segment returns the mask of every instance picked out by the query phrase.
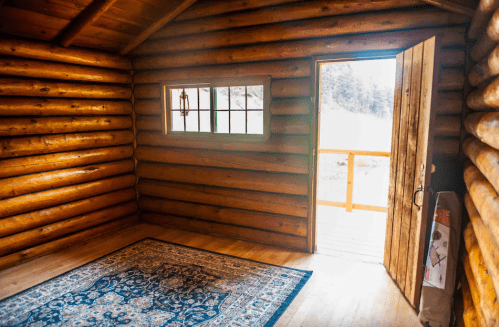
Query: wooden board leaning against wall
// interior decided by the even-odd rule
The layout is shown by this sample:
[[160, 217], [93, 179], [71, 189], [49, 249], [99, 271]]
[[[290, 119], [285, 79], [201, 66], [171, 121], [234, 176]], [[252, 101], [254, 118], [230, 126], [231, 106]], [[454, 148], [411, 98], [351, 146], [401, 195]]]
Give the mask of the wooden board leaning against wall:
[[5, 268], [32, 258], [93, 237], [138, 220], [134, 176], [132, 117], [130, 60], [119, 56], [88, 50], [55, 47], [44, 43], [0, 38], [0, 269]]
[[[310, 174], [313, 114], [311, 77], [312, 57], [336, 53], [358, 52], [363, 50], [404, 49], [438, 33], [443, 34], [443, 58], [439, 88], [439, 99], [435, 146], [436, 156], [456, 156], [459, 148], [460, 116], [462, 105], [464, 50], [465, 17], [429, 8], [415, 8], [402, 11], [335, 16], [339, 27], [324, 30], [329, 18], [302, 19], [299, 25], [292, 23], [235, 28], [181, 36], [190, 40], [188, 50], [173, 46], [175, 38], [156, 35], [151, 38], [150, 47], [139, 47], [135, 53], [134, 96], [136, 113], [139, 205], [142, 219], [154, 223], [292, 248], [311, 252], [311, 227], [308, 178]], [[201, 139], [194, 142], [178, 136], [162, 135], [160, 122], [161, 109], [159, 83], [165, 81], [225, 77], [242, 77], [268, 74], [272, 77], [271, 94], [271, 137], [266, 142], [220, 142]], [[288, 36], [284, 42], [266, 38], [273, 35], [277, 27]], [[396, 20], [397, 15], [417, 15], [425, 20]], [[245, 36], [244, 45], [232, 44], [235, 33]], [[379, 33], [342, 36], [347, 28], [351, 34], [364, 33], [366, 28]], [[371, 26], [352, 24], [368, 16]], [[393, 25], [381, 27], [381, 22], [389, 16], [393, 18]], [[264, 224], [257, 220], [249, 222], [254, 215], [262, 215]], [[443, 24], [451, 27], [423, 28]], [[217, 38], [218, 33], [227, 38]], [[299, 33], [292, 26], [302, 29]]]

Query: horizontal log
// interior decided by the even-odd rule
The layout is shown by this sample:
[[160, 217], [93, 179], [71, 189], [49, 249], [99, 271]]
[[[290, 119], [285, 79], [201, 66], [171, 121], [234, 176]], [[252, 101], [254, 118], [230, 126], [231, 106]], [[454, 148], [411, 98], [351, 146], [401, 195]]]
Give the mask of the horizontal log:
[[196, 167], [166, 164], [155, 164], [139, 162], [136, 172], [139, 177], [144, 178], [186, 183], [233, 188], [247, 190], [289, 194], [298, 195], [308, 195], [308, 179], [306, 175], [293, 175], [263, 172], [201, 167]]
[[115, 147], [78, 151], [66, 152], [46, 155], [25, 157], [10, 159], [5, 159], [0, 162], [0, 178], [10, 177], [60, 169], [86, 165], [129, 158], [133, 156], [133, 146], [122, 146], [120, 147]]
[[465, 327], [480, 327], [478, 320], [477, 314], [474, 306], [471, 293], [467, 279], [464, 276], [461, 280], [461, 284], [463, 303], [463, 319]]
[[483, 32], [474, 45], [471, 49], [470, 55], [473, 60], [478, 61], [482, 59], [488, 55], [495, 47], [499, 41], [499, 10], [496, 9], [487, 25], [487, 28]]
[[499, 107], [499, 78], [497, 78], [485, 87], [472, 91], [467, 97], [467, 104], [470, 108], [475, 110], [482, 109], [495, 108]]
[[109, 130], [126, 129], [132, 127], [132, 121], [131, 117], [120, 117], [98, 116], [96, 117], [69, 117], [31, 118], [0, 118], [0, 136], [15, 136], [24, 135], [47, 134], [83, 132]]
[[499, 249], [496, 245], [488, 229], [479, 214], [469, 194], [467, 193], [464, 198], [465, 205], [469, 215], [478, 244], [480, 248], [484, 263], [491, 278], [496, 294], [499, 294]]
[[445, 137], [451, 136], [458, 137], [461, 132], [461, 116], [438, 116], [436, 117], [434, 133], [437, 136], [447, 136]]
[[308, 115], [312, 112], [314, 105], [310, 98], [290, 98], [292, 99], [286, 98], [288, 99], [284, 99], [276, 100], [271, 102], [270, 110], [273, 115]]
[[302, 78], [298, 79], [276, 79], [272, 80], [271, 87], [271, 91], [272, 97], [305, 97], [311, 95], [311, 82], [310, 78]]
[[468, 38], [472, 40], [477, 39], [479, 35], [484, 29], [488, 22], [489, 22], [490, 18], [499, 5], [499, 1], [495, 0], [480, 0], [475, 11], [475, 14], [470, 25], [468, 32]]
[[446, 68], [450, 68], [458, 66], [464, 66], [465, 62], [465, 50], [461, 48], [456, 49], [452, 49], [446, 48], [445, 49], [441, 49], [440, 64], [441, 67]]
[[34, 136], [18, 138], [8, 138], [0, 139], [0, 158], [20, 157], [22, 156], [35, 155], [83, 149], [103, 147], [114, 146], [118, 145], [129, 144], [134, 141], [134, 134], [130, 131], [110, 131], [108, 132], [100, 132], [86, 133], [68, 134], [52, 135]]
[[135, 99], [159, 99], [161, 96], [160, 85], [158, 84], [139, 84], [134, 86], [133, 94], [134, 94]]
[[0, 58], [0, 75], [17, 76], [36, 78], [57, 79], [62, 80], [95, 82], [106, 83], [129, 84], [133, 81], [130, 72], [73, 65], [47, 62], [15, 58], [16, 59], [6, 58]]
[[436, 113], [444, 115], [445, 114], [461, 114], [463, 107], [463, 98], [462, 91], [451, 91], [449, 92], [439, 92], [437, 98], [437, 102]]
[[42, 97], [84, 98], [105, 99], [131, 99], [131, 88], [126, 86], [116, 85], [89, 84], [77, 83], [52, 82], [40, 80], [33, 80], [13, 78], [0, 78], [0, 96], [17, 96]]
[[136, 150], [136, 156], [137, 160], [156, 162], [202, 166], [260, 171], [293, 173], [304, 174], [308, 174], [308, 156], [300, 155], [265, 154], [243, 153], [234, 153], [221, 151], [203, 150], [198, 150], [178, 148], [167, 148], [145, 147], [139, 146]]
[[114, 191], [135, 185], [136, 177], [132, 174], [121, 176], [85, 183], [83, 184], [69, 186], [61, 188], [24, 195], [17, 197], [0, 200], [0, 218], [12, 216], [45, 208], [56, 206], [105, 193]]
[[437, 156], [451, 157], [452, 156], [457, 157], [459, 153], [459, 139], [455, 138], [436, 138], [434, 139], [433, 148], [433, 154]]
[[114, 162], [58, 170], [53, 171], [27, 175], [7, 178], [1, 180], [0, 189], [0, 199], [51, 189], [59, 187], [87, 182], [115, 175], [127, 173], [134, 170], [134, 160], [123, 160]]
[[468, 22], [470, 18], [433, 8], [417, 10], [381, 12], [341, 16], [336, 15], [327, 17], [296, 21], [290, 21], [277, 24], [267, 25], [253, 24], [249, 27], [234, 29], [225, 29], [207, 34], [181, 35], [177, 34], [167, 38], [148, 40], [133, 50], [133, 54], [138, 55], [197, 50], [267, 42], [310, 38], [327, 37], [346, 34], [368, 33], [395, 30], [420, 28], [430, 26], [464, 24]]
[[68, 219], [48, 225], [20, 233], [5, 237], [0, 240], [0, 256], [6, 255], [56, 238], [99, 225], [137, 212], [137, 204], [134, 200], [126, 203], [107, 208], [90, 213]]
[[90, 212], [98, 210], [131, 200], [136, 199], [136, 193], [133, 187], [124, 189], [65, 204], [58, 206], [9, 217], [0, 220], [0, 238], [29, 230], [35, 228], [53, 223]]
[[462, 259], [466, 277], [468, 281], [468, 285], [469, 285], [472, 298], [476, 311], [479, 324], [480, 327], [484, 326], [485, 327], [487, 326], [482, 310], [481, 305], [480, 295], [477, 286], [476, 281], [471, 268], [468, 254], [464, 252]]
[[468, 78], [469, 81], [472, 86], [476, 86], [489, 79], [490, 78], [495, 76], [499, 74], [499, 46], [496, 46], [492, 52], [485, 58], [479, 62], [473, 67], [469, 73]]
[[464, 180], [471, 198], [497, 246], [499, 247], [499, 196], [492, 186], [481, 172], [473, 164], [469, 163], [465, 165], [464, 172]]
[[86, 49], [76, 48], [67, 48], [56, 46], [50, 43], [10, 39], [2, 39], [0, 42], [0, 55], [15, 56], [19, 57], [37, 59], [58, 62], [62, 62], [88, 66], [92, 66], [128, 70], [132, 70], [133, 68], [130, 58], [109, 53]]
[[342, 15], [374, 10], [392, 9], [419, 5], [420, 2], [412, 0], [413, 1], [402, 2], [386, 0], [374, 3], [362, 0], [350, 1], [340, 1], [332, 2], [324, 0], [310, 1], [272, 7], [262, 8], [258, 10], [245, 11], [230, 13], [220, 16], [202, 18], [194, 21], [174, 22], [164, 27], [150, 37], [151, 39], [171, 37], [181, 35], [195, 34], [224, 29], [256, 25], [279, 23], [279, 22], [335, 15]]
[[136, 100], [134, 103], [134, 110], [136, 114], [141, 115], [161, 115], [161, 111], [162, 109], [160, 100]]
[[0, 257], [0, 270], [8, 268], [20, 263], [28, 261], [40, 256], [46, 255], [70, 246], [76, 244], [88, 241], [90, 239], [105, 233], [131, 225], [137, 223], [139, 218], [137, 214], [119, 219], [67, 236], [24, 250], [6, 256]]
[[458, 90], [462, 90], [464, 86], [465, 79], [464, 72], [460, 69], [442, 69], [439, 76], [438, 85], [438, 90], [441, 91]]
[[174, 53], [162, 55], [140, 56], [134, 58], [134, 67], [138, 70], [183, 67], [235, 63], [303, 58], [319, 55], [338, 53], [358, 52], [372, 50], [397, 50], [406, 48], [423, 41], [435, 35], [442, 35], [442, 46], [464, 44], [464, 28], [459, 28], [415, 30], [376, 33], [376, 38], [369, 34], [341, 36], [308, 40], [278, 42], [259, 45], [251, 45], [227, 48]]
[[145, 132], [139, 132], [137, 135], [137, 144], [141, 145], [158, 146], [175, 147], [216, 150], [233, 151], [263, 152], [278, 153], [285, 153], [308, 154], [308, 137], [303, 136], [275, 135], [271, 136], [268, 141], [256, 142], [233, 142], [210, 140], [189, 139], [184, 137], [171, 136], [166, 136], [161, 133]]
[[145, 196], [141, 196], [138, 203], [140, 209], [151, 212], [162, 213], [175, 216], [180, 216], [189, 218], [193, 218], [239, 226], [255, 228], [299, 236], [305, 237], [307, 233], [307, 226], [306, 219], [296, 217], [267, 213], [238, 209], [207, 205], [173, 200], [161, 198], [154, 198]]
[[151, 180], [144, 180], [140, 179], [137, 185], [137, 190], [140, 195], [146, 195], [171, 199], [175, 200], [195, 202], [199, 203], [257, 211], [302, 217], [307, 217], [308, 211], [308, 197], [301, 196], [266, 193], [234, 189], [168, 182], [163, 182]]
[[200, 79], [205, 79], [227, 77], [227, 78], [236, 77], [269, 75], [275, 78], [290, 78], [307, 77], [311, 75], [311, 65], [309, 59], [295, 59], [293, 60], [285, 60], [264, 62], [242, 63], [224, 65], [208, 66], [191, 68], [176, 68], [161, 70], [138, 71], [133, 78], [135, 84], [159, 83], [163, 81], [173, 80]]
[[271, 120], [271, 132], [275, 134], [310, 134], [311, 118], [307, 116], [287, 117], [277, 117], [273, 116]]
[[491, 185], [495, 188], [496, 192], [499, 192], [499, 151], [491, 147], [477, 139], [473, 137], [469, 137], [464, 140], [462, 147], [463, 151], [471, 160], [480, 171], [487, 179]]
[[161, 116], [147, 116], [139, 115], [141, 116], [136, 116], [135, 122], [135, 126], [138, 131], [149, 131], [162, 132], [162, 120]]
[[499, 305], [492, 281], [486, 267], [473, 229], [470, 223], [464, 231], [464, 239], [469, 258], [471, 270], [475, 278], [478, 291], [480, 295], [480, 304], [487, 326], [497, 326], [499, 323]]
[[306, 238], [276, 233], [243, 227], [222, 224], [195, 219], [179, 217], [169, 215], [153, 213], [143, 213], [140, 220], [165, 227], [175, 228], [208, 234], [217, 235], [254, 242], [289, 248], [301, 251], [306, 251]]
[[132, 113], [132, 106], [130, 102], [126, 101], [87, 100], [56, 99], [32, 98], [3, 98], [0, 102], [0, 116], [23, 116], [21, 115], [37, 116], [72, 115], [70, 116], [93, 115], [128, 115]]
[[483, 142], [491, 146], [496, 149], [499, 149], [499, 112], [491, 112], [489, 113], [474, 113], [467, 115], [464, 121], [464, 126], [466, 131], [479, 139]]

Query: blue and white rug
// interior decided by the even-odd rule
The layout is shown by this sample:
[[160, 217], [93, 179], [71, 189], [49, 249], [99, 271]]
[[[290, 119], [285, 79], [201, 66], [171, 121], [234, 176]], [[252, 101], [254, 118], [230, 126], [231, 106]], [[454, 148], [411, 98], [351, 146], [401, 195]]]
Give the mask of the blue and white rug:
[[25, 291], [0, 301], [0, 326], [176, 326], [273, 326], [310, 277], [312, 272], [271, 265], [173, 244], [151, 239], [145, 239], [31, 288]]

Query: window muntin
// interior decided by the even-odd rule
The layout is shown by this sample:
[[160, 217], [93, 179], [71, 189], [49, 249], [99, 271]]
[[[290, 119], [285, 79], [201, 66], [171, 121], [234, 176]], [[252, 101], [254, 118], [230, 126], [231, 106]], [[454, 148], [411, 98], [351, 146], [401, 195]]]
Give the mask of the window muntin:
[[267, 137], [270, 133], [269, 119], [270, 115], [270, 77], [265, 77], [254, 78], [222, 79], [189, 84], [185, 83], [175, 83], [163, 84], [163, 130], [165, 134], [219, 137], [227, 137], [258, 138]]

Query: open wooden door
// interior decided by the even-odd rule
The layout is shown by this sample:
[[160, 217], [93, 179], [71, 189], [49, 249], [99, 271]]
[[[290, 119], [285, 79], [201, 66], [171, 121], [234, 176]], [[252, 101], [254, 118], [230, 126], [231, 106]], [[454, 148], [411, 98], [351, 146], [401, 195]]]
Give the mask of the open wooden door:
[[426, 224], [428, 213], [429, 192], [431, 175], [433, 132], [439, 68], [438, 59], [439, 46], [437, 37], [433, 37], [397, 55], [397, 76], [394, 105], [388, 211], [384, 258], [384, 266], [413, 306], [418, 309], [422, 280]]

